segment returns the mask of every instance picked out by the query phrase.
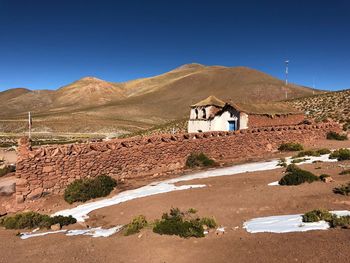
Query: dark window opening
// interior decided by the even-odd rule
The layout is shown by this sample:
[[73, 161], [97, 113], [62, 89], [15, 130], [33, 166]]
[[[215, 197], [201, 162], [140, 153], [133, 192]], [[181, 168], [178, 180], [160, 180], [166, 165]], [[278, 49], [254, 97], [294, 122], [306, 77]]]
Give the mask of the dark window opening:
[[199, 110], [195, 109], [195, 113], [196, 117], [194, 118], [198, 119], [198, 111]]
[[205, 120], [206, 118], [206, 113], [205, 109], [202, 109], [203, 117]]

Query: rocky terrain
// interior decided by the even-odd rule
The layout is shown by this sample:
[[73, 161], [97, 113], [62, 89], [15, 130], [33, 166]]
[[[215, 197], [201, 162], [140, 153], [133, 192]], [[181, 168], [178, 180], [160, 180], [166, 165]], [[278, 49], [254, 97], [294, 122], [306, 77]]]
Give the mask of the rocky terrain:
[[350, 129], [350, 89], [346, 90], [333, 92], [307, 97], [290, 100], [290, 103], [295, 107], [305, 112], [309, 116], [318, 120], [323, 120], [327, 118], [330, 118], [339, 122], [343, 124], [345, 129]]

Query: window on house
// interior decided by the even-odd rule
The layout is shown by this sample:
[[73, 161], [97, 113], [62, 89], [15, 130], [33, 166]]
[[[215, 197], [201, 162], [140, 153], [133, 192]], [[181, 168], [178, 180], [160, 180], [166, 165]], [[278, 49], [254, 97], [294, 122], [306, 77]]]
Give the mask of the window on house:
[[203, 118], [206, 119], [206, 113], [205, 109], [202, 109]]
[[198, 111], [199, 110], [195, 109], [195, 118], [198, 119]]

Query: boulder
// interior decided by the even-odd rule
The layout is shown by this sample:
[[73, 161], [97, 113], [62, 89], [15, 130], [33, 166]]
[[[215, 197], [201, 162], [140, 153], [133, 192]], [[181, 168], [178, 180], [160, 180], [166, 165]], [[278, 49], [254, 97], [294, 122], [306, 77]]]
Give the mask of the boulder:
[[28, 200], [32, 200], [37, 199], [41, 197], [43, 193], [43, 188], [36, 188], [38, 189], [34, 189], [31, 193], [28, 194], [27, 198]]
[[61, 227], [59, 223], [55, 224], [50, 226], [52, 227], [49, 227], [52, 229], [50, 230], [56, 231], [61, 230]]
[[7, 181], [9, 182], [4, 182], [0, 184], [0, 196], [9, 196], [13, 194], [14, 192], [15, 194], [16, 188], [16, 183], [13, 181]]

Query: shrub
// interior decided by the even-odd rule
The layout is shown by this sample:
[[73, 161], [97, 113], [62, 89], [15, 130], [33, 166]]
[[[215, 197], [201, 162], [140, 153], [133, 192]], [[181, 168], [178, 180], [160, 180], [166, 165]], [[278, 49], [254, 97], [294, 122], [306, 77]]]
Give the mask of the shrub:
[[334, 193], [348, 196], [350, 193], [350, 182], [344, 185], [342, 185], [333, 189], [333, 191]]
[[330, 213], [329, 211], [325, 210], [317, 209], [319, 210], [315, 210], [305, 213], [302, 217], [302, 221], [305, 222], [317, 222], [323, 220], [329, 223], [330, 227], [333, 228], [339, 227], [344, 228], [349, 228], [350, 222], [350, 216], [338, 216]]
[[330, 227], [334, 228], [338, 227], [343, 228], [349, 228], [350, 222], [350, 216], [346, 215], [348, 216], [334, 216], [333, 215], [332, 220], [329, 221]]
[[193, 217], [193, 213], [185, 213], [181, 212], [178, 208], [172, 208], [169, 213], [164, 213], [161, 220], [157, 220], [154, 225], [153, 230], [156, 233], [163, 235], [163, 234], [170, 235], [177, 235], [184, 238], [193, 237], [204, 237], [204, 230], [203, 225], [205, 225], [209, 228], [214, 228], [217, 224], [213, 218], [204, 218], [200, 219], [199, 217]]
[[35, 212], [26, 212], [24, 213], [17, 214], [13, 216], [7, 216], [0, 219], [0, 225], [5, 227], [7, 229], [21, 229], [44, 228], [48, 228], [52, 225], [59, 223], [61, 227], [67, 225], [76, 223], [76, 219], [71, 216], [66, 217], [64, 216], [57, 216], [51, 217], [47, 215], [43, 215]]
[[296, 158], [298, 159], [294, 159], [290, 162], [293, 164], [294, 164], [298, 163], [303, 162], [311, 159], [307, 158]]
[[294, 158], [298, 158], [308, 156], [320, 157], [319, 156], [331, 153], [331, 151], [330, 150], [326, 148], [321, 148], [323, 149], [313, 150], [307, 150], [299, 152], [296, 156], [292, 157]]
[[318, 149], [317, 152], [321, 155], [330, 154], [331, 152], [332, 151], [326, 148], [320, 148], [322, 149]]
[[303, 223], [304, 222], [317, 222], [322, 220], [327, 221], [328, 221], [332, 219], [332, 215], [329, 211], [320, 209], [316, 209], [318, 210], [313, 210], [306, 213], [302, 216]]
[[190, 168], [199, 167], [206, 167], [213, 166], [215, 165], [215, 161], [209, 158], [203, 153], [195, 154], [197, 153], [191, 153], [187, 158], [186, 163], [186, 167]]
[[338, 174], [340, 175], [346, 175], [350, 174], [350, 169], [346, 169], [348, 170], [343, 170], [343, 171]]
[[217, 227], [217, 224], [215, 219], [214, 218], [204, 217], [200, 219], [200, 223], [204, 226], [204, 225], [208, 227], [209, 228], [213, 228]]
[[140, 215], [136, 217], [129, 223], [125, 227], [124, 235], [128, 236], [129, 235], [136, 234], [134, 233], [139, 233], [141, 229], [142, 229], [147, 226], [148, 223], [145, 217], [146, 216]]
[[337, 140], [342, 141], [347, 140], [347, 136], [346, 135], [342, 135], [336, 132], [331, 131], [327, 133], [327, 137], [326, 138], [330, 140]]
[[329, 158], [332, 159], [337, 159], [339, 161], [346, 160], [350, 160], [350, 150], [345, 148], [340, 148], [342, 149], [339, 149], [331, 153]]
[[117, 184], [116, 180], [108, 176], [103, 175], [97, 177], [93, 179], [88, 178], [86, 179], [80, 179], [73, 182], [66, 187], [64, 194], [64, 200], [71, 204], [78, 201], [85, 202], [89, 200], [94, 198], [107, 196], [114, 188]]
[[310, 183], [319, 180], [319, 178], [312, 173], [308, 171], [304, 170], [301, 169], [294, 164], [288, 165], [288, 166], [286, 170], [287, 173], [283, 176], [279, 182], [280, 185], [299, 185], [306, 182]]
[[0, 168], [0, 177], [4, 176], [5, 175], [12, 172], [15, 172], [16, 169], [14, 165], [7, 165], [2, 168]]
[[279, 146], [278, 150], [281, 151], [299, 151], [303, 150], [303, 146], [301, 144], [297, 143], [292, 143], [292, 142], [290, 143], [284, 143]]
[[277, 166], [286, 167], [287, 167], [287, 165], [286, 158], [280, 158], [278, 162]]

